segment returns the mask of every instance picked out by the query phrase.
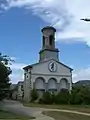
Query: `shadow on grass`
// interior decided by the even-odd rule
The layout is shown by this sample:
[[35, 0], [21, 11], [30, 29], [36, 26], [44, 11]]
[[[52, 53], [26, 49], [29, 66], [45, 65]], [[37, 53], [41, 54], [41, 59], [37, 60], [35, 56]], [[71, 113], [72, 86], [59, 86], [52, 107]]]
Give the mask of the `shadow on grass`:
[[1, 110], [0, 111], [0, 119], [9, 119], [7, 120], [11, 119], [11, 120], [15, 119], [22, 120], [26, 120], [35, 119], [35, 117], [26, 116], [22, 115], [18, 115], [7, 111]]

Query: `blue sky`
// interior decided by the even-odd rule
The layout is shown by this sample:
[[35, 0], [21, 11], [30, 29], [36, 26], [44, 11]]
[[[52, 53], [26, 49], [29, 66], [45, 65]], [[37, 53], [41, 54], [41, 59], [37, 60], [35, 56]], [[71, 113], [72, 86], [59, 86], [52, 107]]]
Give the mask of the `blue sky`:
[[[88, 9], [90, 12], [88, 5], [89, 3], [90, 6], [90, 1], [86, 0], [88, 4], [84, 4], [85, 0], [82, 1], [84, 2], [79, 3], [75, 0], [73, 4], [70, 0], [67, 0], [69, 2], [66, 4], [66, 0], [44, 0], [42, 4], [41, 0], [33, 0], [33, 2], [30, 1], [32, 0], [16, 0], [18, 1], [10, 0], [3, 0], [3, 3], [1, 0], [0, 5], [0, 52], [1, 52], [8, 55], [14, 59], [15, 59], [15, 62], [11, 67], [13, 71], [11, 78], [13, 83], [18, 83], [16, 82], [23, 79], [23, 74], [22, 67], [28, 64], [30, 64], [38, 61], [38, 54], [41, 48], [42, 36], [41, 29], [45, 26], [49, 25], [53, 25], [57, 30], [56, 37], [56, 46], [60, 51], [59, 55], [60, 57], [60, 61], [73, 68], [74, 68], [73, 75], [73, 81], [76, 81], [80, 79], [90, 79], [90, 34], [89, 36], [90, 28], [90, 23], [85, 23], [84, 21], [80, 21], [80, 18], [86, 17], [90, 15], [89, 12], [87, 14]], [[85, 9], [77, 13], [77, 9], [82, 9], [83, 6]], [[67, 7], [65, 9], [64, 3]], [[68, 7], [72, 5], [71, 9]], [[58, 9], [58, 3], [60, 7]], [[77, 6], [78, 3], [78, 8]]]

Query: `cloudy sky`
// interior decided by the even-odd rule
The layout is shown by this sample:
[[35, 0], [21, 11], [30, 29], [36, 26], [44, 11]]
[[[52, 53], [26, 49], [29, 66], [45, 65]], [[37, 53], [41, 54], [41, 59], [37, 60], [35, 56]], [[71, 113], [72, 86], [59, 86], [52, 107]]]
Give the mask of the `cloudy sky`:
[[56, 47], [58, 47], [60, 51], [60, 61], [68, 65], [74, 69], [73, 74], [73, 80], [74, 82], [78, 80], [90, 79], [90, 24], [89, 22], [85, 22], [80, 20], [82, 18], [90, 18], [90, 0], [0, 0], [0, 50], [3, 54], [7, 54], [15, 60], [15, 62], [11, 67], [13, 71], [12, 75], [10, 77], [12, 78], [12, 82], [15, 83], [20, 80], [23, 80], [23, 74], [22, 67], [23, 67], [28, 64], [34, 63], [38, 61], [38, 53], [41, 47], [42, 34], [41, 33], [40, 29], [45, 26], [50, 25], [54, 26], [57, 30], [56, 37]]

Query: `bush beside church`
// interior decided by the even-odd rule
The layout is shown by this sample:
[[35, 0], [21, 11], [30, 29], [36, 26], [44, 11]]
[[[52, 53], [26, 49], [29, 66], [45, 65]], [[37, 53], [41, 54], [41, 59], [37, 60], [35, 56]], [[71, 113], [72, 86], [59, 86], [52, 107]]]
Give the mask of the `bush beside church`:
[[40, 98], [39, 99], [38, 94], [36, 90], [35, 89], [33, 93], [32, 91], [31, 98], [32, 101], [29, 102], [33, 102], [38, 101], [39, 104], [69, 104], [76, 105], [83, 104], [87, 105], [90, 104], [90, 88], [88, 87], [78, 86], [80, 87], [73, 87], [72, 91], [71, 92], [70, 94], [68, 91], [69, 90], [64, 89], [63, 88], [60, 92], [55, 94], [55, 93], [48, 92], [48, 91], [43, 93], [42, 97]]

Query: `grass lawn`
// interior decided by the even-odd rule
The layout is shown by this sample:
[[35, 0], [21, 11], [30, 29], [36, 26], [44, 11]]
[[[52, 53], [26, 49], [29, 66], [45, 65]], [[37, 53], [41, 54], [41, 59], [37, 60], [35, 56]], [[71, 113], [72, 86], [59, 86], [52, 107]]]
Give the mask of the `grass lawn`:
[[34, 103], [23, 103], [24, 106], [31, 107], [36, 107], [45, 108], [56, 109], [60, 109], [73, 110], [77, 111], [82, 112], [90, 113], [90, 106], [88, 105], [46, 105]]
[[90, 120], [90, 116], [81, 115], [70, 113], [59, 112], [53, 111], [46, 111], [44, 112], [43, 113], [43, 114], [54, 118], [56, 120]]
[[19, 115], [17, 115], [13, 113], [1, 110], [0, 111], [0, 119], [4, 120], [5, 119], [11, 120], [9, 119], [13, 120], [17, 119], [18, 120], [29, 120], [35, 118], [33, 117], [29, 117], [21, 115], [23, 116]]

